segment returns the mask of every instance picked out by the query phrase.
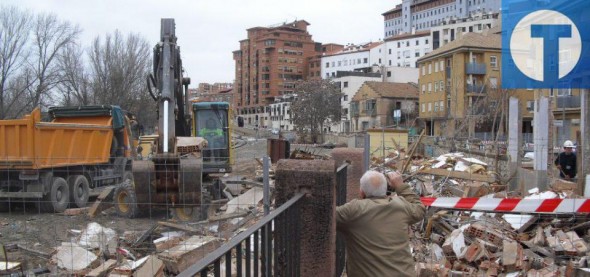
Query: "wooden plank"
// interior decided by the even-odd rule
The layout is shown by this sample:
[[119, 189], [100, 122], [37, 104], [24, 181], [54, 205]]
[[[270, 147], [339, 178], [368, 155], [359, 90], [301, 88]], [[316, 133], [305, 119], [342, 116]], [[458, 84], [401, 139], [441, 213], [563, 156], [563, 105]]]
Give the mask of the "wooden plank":
[[113, 186], [103, 189], [103, 190], [97, 198], [97, 199], [93, 204], [88, 211], [88, 214], [90, 218], [91, 218], [95, 217], [97, 213], [106, 209], [107, 207], [107, 203], [102, 204], [104, 200], [110, 197], [111, 193], [113, 192], [114, 186]]
[[133, 275], [134, 276], [140, 277], [147, 276], [163, 276], [164, 265], [163, 261], [162, 261], [155, 256], [150, 256], [146, 262], [138, 269], [137, 269]]
[[159, 225], [173, 228], [177, 229], [190, 233], [198, 233], [201, 231], [197, 229], [196, 229], [186, 226], [169, 222], [159, 221], [158, 223]]
[[69, 216], [73, 216], [85, 214], [88, 212], [89, 208], [88, 207], [84, 207], [82, 208], [74, 208], [66, 209], [63, 213], [63, 215]]
[[496, 177], [488, 175], [472, 174], [467, 172], [455, 171], [450, 171], [445, 169], [425, 168], [418, 173], [421, 174], [427, 174], [445, 177], [463, 179], [476, 181], [483, 182], [492, 183], [496, 182]]
[[106, 276], [106, 275], [110, 270], [114, 268], [117, 262], [117, 261], [113, 259], [110, 259], [105, 262], [94, 269], [85, 276], [90, 277], [101, 277]]

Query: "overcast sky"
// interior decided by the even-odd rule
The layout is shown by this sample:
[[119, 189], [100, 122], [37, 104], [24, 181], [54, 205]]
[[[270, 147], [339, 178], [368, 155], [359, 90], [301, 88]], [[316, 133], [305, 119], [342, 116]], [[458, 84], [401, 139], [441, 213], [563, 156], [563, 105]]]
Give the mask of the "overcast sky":
[[103, 36], [118, 29], [125, 34], [131, 32], [140, 33], [153, 45], [159, 40], [160, 18], [176, 18], [176, 32], [186, 73], [192, 80], [191, 87], [196, 87], [199, 82], [234, 82], [234, 64], [231, 52], [239, 48], [239, 40], [246, 39], [246, 29], [258, 26], [267, 26], [297, 19], [303, 19], [310, 23], [308, 30], [316, 42], [332, 42], [341, 44], [377, 41], [383, 38], [383, 20], [382, 13], [394, 7], [402, 0], [306, 0], [293, 1], [271, 0], [145, 0], [0, 0], [1, 5], [14, 5], [37, 12], [53, 12], [60, 18], [78, 24], [83, 30], [81, 41], [86, 48], [97, 35]]

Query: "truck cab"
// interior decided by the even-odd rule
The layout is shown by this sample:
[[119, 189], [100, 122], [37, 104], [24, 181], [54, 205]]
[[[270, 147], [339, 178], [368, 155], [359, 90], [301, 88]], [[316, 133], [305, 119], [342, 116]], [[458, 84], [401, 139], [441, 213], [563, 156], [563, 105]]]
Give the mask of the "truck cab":
[[229, 121], [231, 117], [229, 109], [229, 103], [225, 102], [198, 102], [192, 104], [193, 116], [193, 136], [201, 137], [207, 140], [207, 146], [202, 150], [203, 168], [203, 173], [226, 173], [231, 172], [231, 166], [233, 159], [231, 144], [231, 133]]

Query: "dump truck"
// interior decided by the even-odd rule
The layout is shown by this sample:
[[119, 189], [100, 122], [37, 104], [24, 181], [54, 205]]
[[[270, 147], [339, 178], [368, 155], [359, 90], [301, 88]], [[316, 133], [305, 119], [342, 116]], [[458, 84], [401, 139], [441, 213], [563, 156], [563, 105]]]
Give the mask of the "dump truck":
[[13, 202], [35, 202], [43, 212], [63, 212], [70, 204], [80, 207], [86, 206], [90, 195], [99, 191], [101, 187], [132, 181], [131, 160], [135, 154], [131, 142], [131, 122], [119, 106], [84, 106], [82, 107], [51, 107], [48, 112], [51, 117], [51, 122], [42, 122], [41, 111], [37, 108], [21, 119], [7, 120], [0, 120], [0, 209], [6, 210]]

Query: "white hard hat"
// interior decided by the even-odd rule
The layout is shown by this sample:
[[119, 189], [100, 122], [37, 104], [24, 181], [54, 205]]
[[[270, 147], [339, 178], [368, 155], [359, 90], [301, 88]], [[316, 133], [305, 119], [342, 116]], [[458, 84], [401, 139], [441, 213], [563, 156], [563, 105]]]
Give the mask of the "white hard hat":
[[571, 148], [575, 147], [572, 141], [568, 140], [566, 140], [563, 145], [564, 148], [567, 148], [565, 147]]

